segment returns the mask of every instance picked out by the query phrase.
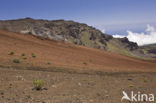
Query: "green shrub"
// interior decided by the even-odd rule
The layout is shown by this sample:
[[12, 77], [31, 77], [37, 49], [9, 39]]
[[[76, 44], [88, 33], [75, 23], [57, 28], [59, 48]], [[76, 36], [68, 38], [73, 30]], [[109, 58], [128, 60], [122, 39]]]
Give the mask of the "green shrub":
[[33, 53], [32, 52], [32, 57], [35, 58], [37, 56]]
[[28, 58], [26, 56], [22, 56], [24, 57], [22, 58], [26, 60]]
[[12, 62], [16, 63], [20, 63], [20, 60], [17, 58], [16, 58], [12, 60], [14, 61]]
[[47, 62], [48, 65], [52, 64], [50, 63], [52, 62]]
[[148, 82], [148, 80], [146, 79], [144, 79], [144, 82]]
[[85, 65], [87, 65], [87, 63], [85, 62], [82, 63]]
[[30, 62], [29, 64], [34, 65], [34, 62]]
[[10, 55], [14, 55], [14, 52], [12, 51], [8, 54]]
[[25, 53], [22, 53], [21, 56], [25, 56]]
[[34, 88], [37, 90], [41, 90], [44, 85], [44, 81], [43, 80], [35, 79], [34, 78], [33, 85], [34, 83]]
[[134, 87], [134, 85], [129, 85], [129, 87]]

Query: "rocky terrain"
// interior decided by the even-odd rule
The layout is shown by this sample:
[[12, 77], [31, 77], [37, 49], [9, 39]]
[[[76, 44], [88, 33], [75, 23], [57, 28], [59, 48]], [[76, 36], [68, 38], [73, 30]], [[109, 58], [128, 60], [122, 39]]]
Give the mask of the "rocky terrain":
[[[137, 49], [139, 48], [137, 44], [129, 41], [127, 38], [114, 38], [111, 36], [103, 33], [99, 30], [95, 28], [82, 23], [74, 22], [75, 21], [56, 20], [51, 21], [45, 20], [37, 20], [30, 18], [24, 18], [26, 19], [8, 20], [4, 21], [0, 21], [0, 29], [9, 31], [14, 32], [22, 33], [26, 34], [30, 34], [41, 37], [50, 39], [59, 40], [72, 43], [95, 48], [102, 49], [109, 51], [115, 52], [129, 56], [142, 56], [143, 53], [141, 49]], [[141, 55], [137, 55], [137, 53], [139, 54]]]
[[104, 34], [98, 30], [95, 29], [95, 28], [88, 26], [85, 24], [75, 22], [71, 21], [58, 20], [54, 21], [42, 20], [37, 20], [29, 18], [25, 18], [27, 19], [22, 19], [5, 21], [1, 21], [0, 24], [0, 29], [8, 30], [9, 31], [21, 33], [32, 34], [36, 36], [40, 36], [40, 37], [52, 39], [56, 40], [60, 40], [70, 42], [81, 45], [89, 46], [102, 49], [106, 48], [106, 41], [107, 41], [112, 38], [111, 36]]
[[[124, 91], [130, 95], [131, 91], [142, 94], [156, 94], [156, 87], [155, 89], [156, 81], [156, 67], [155, 58], [153, 58], [154, 61], [143, 60], [131, 57], [129, 55], [136, 54], [140, 56], [147, 54], [152, 54], [153, 56], [155, 50], [149, 51], [155, 47], [155, 44], [142, 47], [138, 47], [136, 43], [129, 42], [127, 38], [117, 39], [105, 34], [104, 34], [92, 27], [90, 27], [84, 24], [76, 23], [72, 21], [55, 21], [35, 20], [29, 18], [25, 19], [9, 21], [0, 21], [0, 28], [4, 30], [0, 30], [0, 103], [117, 103], [115, 102], [121, 103], [122, 95], [123, 97], [122, 91]], [[43, 80], [44, 84], [40, 90], [36, 90], [33, 81], [35, 79]], [[55, 26], [49, 27], [45, 29], [45, 24], [47, 23]], [[79, 25], [81, 28], [85, 28], [85, 30], [80, 32], [77, 25]], [[130, 101], [124, 100], [122, 103], [133, 103]], [[62, 30], [67, 32], [61, 34], [60, 31]], [[140, 103], [149, 103], [144, 100]], [[87, 39], [91, 37], [93, 39]], [[60, 26], [62, 29], [59, 29]], [[71, 27], [68, 25], [72, 25]]]
[[147, 52], [149, 54], [156, 54], [156, 44], [148, 44], [150, 45], [146, 45], [139, 47], [144, 50], [146, 51], [144, 52]]

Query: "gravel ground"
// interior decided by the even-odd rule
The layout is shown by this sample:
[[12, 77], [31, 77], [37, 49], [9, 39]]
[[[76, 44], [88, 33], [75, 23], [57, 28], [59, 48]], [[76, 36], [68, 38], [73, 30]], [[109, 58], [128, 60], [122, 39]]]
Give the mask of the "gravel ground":
[[[16, 70], [12, 69], [0, 68], [0, 103], [121, 103], [122, 91], [126, 91], [124, 92], [129, 93], [133, 91], [136, 93], [140, 92], [142, 93], [151, 94], [151, 93], [155, 94], [156, 92], [156, 86], [155, 88], [156, 82], [156, 73], [119, 73], [121, 72], [115, 73], [104, 73], [100, 75], [94, 74], [84, 74], [74, 73], [52, 72], [41, 71], [25, 70]], [[38, 91], [34, 89], [33, 81], [35, 78], [44, 80], [45, 84], [42, 90]], [[134, 103], [125, 100], [122, 103]], [[140, 102], [143, 103], [149, 103], [147, 102]], [[139, 102], [134, 102], [137, 103], [141, 103]]]

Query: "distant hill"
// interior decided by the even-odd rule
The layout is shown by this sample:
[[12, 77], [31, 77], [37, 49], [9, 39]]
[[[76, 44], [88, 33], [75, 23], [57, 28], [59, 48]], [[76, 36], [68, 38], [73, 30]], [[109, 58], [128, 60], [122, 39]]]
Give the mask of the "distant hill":
[[51, 39], [58, 40], [62, 41], [76, 44], [80, 45], [87, 46], [95, 48], [102, 49], [109, 51], [115, 52], [126, 55], [131, 56], [138, 56], [138, 54], [143, 54], [143, 51], [140, 49], [139, 48], [137, 44], [133, 42], [131, 42], [126, 38], [114, 38], [110, 35], [102, 33], [101, 31], [93, 27], [89, 26], [85, 24], [72, 21], [58, 20], [48, 21], [50, 20], [45, 20], [39, 19], [41, 20], [37, 20], [30, 18], [25, 18], [23, 19], [0, 21], [0, 29], [6, 30], [8, 31], [26, 34], [30, 34], [41, 37]]
[[148, 53], [152, 54], [156, 54], [156, 44], [148, 44], [150, 45], [146, 45], [139, 47], [143, 49]]

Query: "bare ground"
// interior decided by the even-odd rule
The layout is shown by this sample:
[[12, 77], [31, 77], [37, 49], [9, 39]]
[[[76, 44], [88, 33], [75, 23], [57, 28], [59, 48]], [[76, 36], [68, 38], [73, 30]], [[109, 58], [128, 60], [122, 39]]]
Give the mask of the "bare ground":
[[[3, 68], [4, 69], [0, 68], [0, 103], [121, 103], [122, 91], [127, 91], [125, 92], [130, 93], [130, 91], [134, 91], [136, 94], [139, 90], [142, 93], [151, 93], [156, 94], [156, 87], [155, 89], [156, 81], [156, 77], [155, 79], [156, 73], [124, 73], [120, 72], [116, 73], [109, 73], [97, 74], [75, 73], [53, 72], [38, 71], [28, 70], [19, 70]], [[34, 90], [33, 81], [36, 78], [44, 80], [45, 84], [43, 88], [43, 90], [39, 91]], [[126, 101], [122, 103], [131, 103], [127, 101]], [[142, 102], [140, 103], [144, 103], [146, 102]]]
[[[117, 54], [93, 48], [81, 46], [77, 45], [50, 40], [40, 39], [31, 35], [14, 33], [1, 30], [0, 31], [0, 65], [9, 66], [20, 66], [24, 67], [28, 66], [49, 67], [57, 67], [81, 69], [85, 68], [86, 69], [110, 71], [124, 71], [128, 72], [129, 71], [133, 72], [136, 71], [147, 72], [156, 71], [156, 62], [154, 61], [146, 61]], [[18, 58], [21, 62], [18, 64], [16, 64], [12, 62], [14, 58]], [[24, 52], [27, 58], [28, 59], [22, 59], [24, 58], [20, 55]], [[15, 54], [13, 55], [8, 55], [12, 50]], [[34, 53], [36, 57], [37, 58], [32, 58], [31, 54]], [[48, 62], [52, 63], [49, 65], [47, 65], [47, 61]]]

